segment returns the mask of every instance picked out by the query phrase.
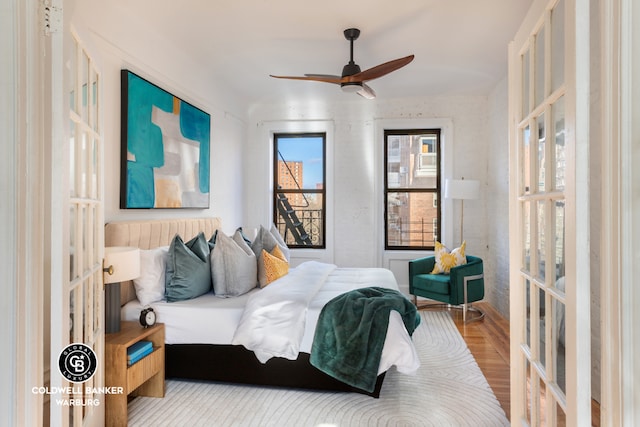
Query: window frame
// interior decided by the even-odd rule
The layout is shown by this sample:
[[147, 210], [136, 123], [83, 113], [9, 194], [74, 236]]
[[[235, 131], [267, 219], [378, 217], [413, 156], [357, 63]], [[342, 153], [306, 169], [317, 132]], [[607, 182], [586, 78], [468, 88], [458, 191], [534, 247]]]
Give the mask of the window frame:
[[[435, 194], [434, 202], [437, 213], [435, 219], [437, 224], [442, 224], [442, 176], [443, 172], [442, 161], [442, 136], [443, 130], [440, 128], [410, 128], [408, 129], [383, 129], [383, 148], [384, 152], [383, 175], [383, 203], [384, 211], [383, 215], [384, 231], [384, 249], [387, 251], [422, 251], [435, 249], [435, 241], [440, 241], [443, 230], [439, 226], [437, 230], [438, 232], [434, 237], [434, 244], [425, 246], [391, 245], [389, 243], [388, 199], [389, 193], [411, 193], [418, 194], [430, 193]], [[425, 188], [397, 187], [389, 188], [389, 151], [388, 147], [389, 141], [389, 136], [398, 135], [422, 135], [425, 134], [436, 134], [436, 184], [435, 188]]]
[[[327, 213], [327, 132], [273, 132], [273, 139], [272, 166], [273, 171], [272, 184], [273, 184], [272, 199], [272, 213], [273, 223], [278, 227], [279, 214], [278, 211], [278, 194], [320, 194], [322, 198], [321, 208], [320, 233], [321, 244], [312, 244], [308, 245], [287, 243], [288, 247], [294, 249], [326, 249], [327, 229], [326, 231]], [[280, 138], [322, 138], [322, 188], [279, 189], [279, 185], [278, 174], [279, 170], [278, 163], [280, 159], [278, 147], [278, 142]], [[286, 238], [286, 236], [281, 237]]]

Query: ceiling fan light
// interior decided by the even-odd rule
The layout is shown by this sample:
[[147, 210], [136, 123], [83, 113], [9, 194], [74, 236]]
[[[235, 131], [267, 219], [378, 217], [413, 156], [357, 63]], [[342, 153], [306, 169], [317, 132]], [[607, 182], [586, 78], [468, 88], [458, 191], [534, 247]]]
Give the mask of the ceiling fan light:
[[360, 83], [342, 83], [341, 86], [342, 91], [350, 93], [357, 92], [362, 89], [362, 84]]

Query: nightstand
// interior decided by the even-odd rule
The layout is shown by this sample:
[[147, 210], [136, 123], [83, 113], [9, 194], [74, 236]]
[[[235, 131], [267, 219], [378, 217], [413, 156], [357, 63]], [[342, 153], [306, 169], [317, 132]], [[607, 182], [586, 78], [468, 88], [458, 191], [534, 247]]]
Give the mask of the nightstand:
[[[164, 341], [165, 333], [164, 324], [158, 324], [144, 329], [137, 321], [121, 322], [121, 331], [105, 335], [105, 381], [107, 387], [122, 387], [123, 394], [105, 394], [106, 426], [127, 426], [127, 403], [129, 395], [138, 396], [165, 397], [165, 354]], [[144, 340], [153, 342], [154, 351], [129, 367], [127, 363], [127, 348], [135, 343]]]

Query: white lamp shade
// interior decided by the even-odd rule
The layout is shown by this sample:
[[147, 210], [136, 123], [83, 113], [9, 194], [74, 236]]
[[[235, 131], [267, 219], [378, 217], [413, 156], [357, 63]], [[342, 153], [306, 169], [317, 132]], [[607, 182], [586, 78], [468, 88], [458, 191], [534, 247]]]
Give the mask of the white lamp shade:
[[132, 247], [106, 247], [105, 252], [104, 265], [105, 269], [113, 268], [112, 274], [106, 271], [104, 273], [104, 284], [117, 283], [125, 281], [132, 280], [140, 276], [140, 252], [138, 248]]
[[480, 184], [479, 180], [451, 179], [447, 179], [445, 182], [445, 198], [452, 199], [460, 199], [464, 200], [475, 199], [479, 198]]

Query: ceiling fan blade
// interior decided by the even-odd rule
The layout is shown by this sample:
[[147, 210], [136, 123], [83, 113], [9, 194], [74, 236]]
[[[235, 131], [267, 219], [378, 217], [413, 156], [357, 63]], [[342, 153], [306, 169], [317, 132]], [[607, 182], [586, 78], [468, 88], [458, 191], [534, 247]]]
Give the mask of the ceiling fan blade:
[[274, 78], [285, 79], [301, 80], [312, 81], [324, 82], [328, 83], [339, 84], [342, 82], [342, 78], [338, 76], [324, 75], [316, 75], [294, 76], [283, 76], [269, 75]]
[[410, 55], [408, 56], [387, 62], [368, 69], [356, 74], [342, 78], [343, 81], [352, 82], [363, 82], [375, 79], [383, 76], [407, 65], [414, 59], [414, 55]]
[[364, 83], [362, 83], [362, 87], [358, 92], [357, 90], [357, 94], [367, 99], [374, 99], [376, 96], [375, 92], [371, 87]]

